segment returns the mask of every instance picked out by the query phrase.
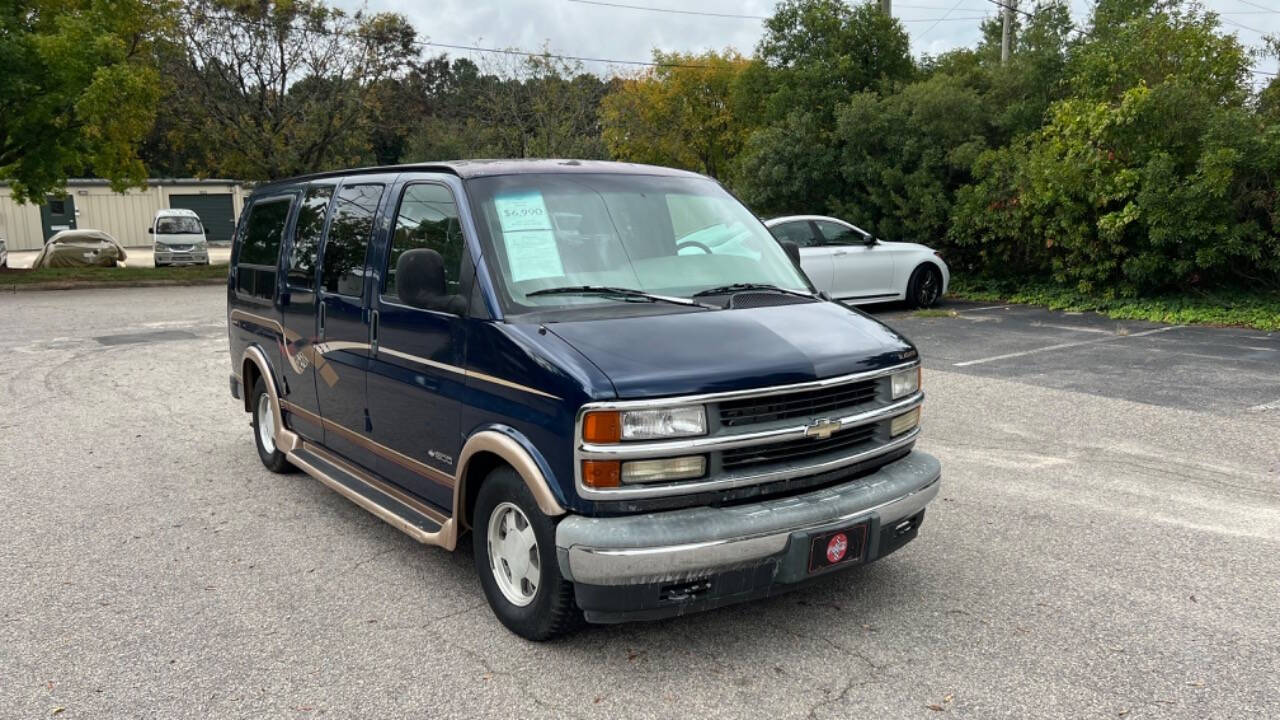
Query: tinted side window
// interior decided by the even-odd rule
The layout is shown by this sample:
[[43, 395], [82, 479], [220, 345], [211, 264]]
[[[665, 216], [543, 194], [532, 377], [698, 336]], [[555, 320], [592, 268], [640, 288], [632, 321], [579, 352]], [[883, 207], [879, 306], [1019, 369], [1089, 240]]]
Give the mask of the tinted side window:
[[285, 197], [255, 203], [250, 207], [248, 216], [245, 220], [237, 261], [236, 276], [237, 289], [240, 295], [268, 300], [274, 297], [277, 265], [281, 241], [291, 205], [293, 199]]
[[373, 227], [374, 217], [385, 186], [379, 184], [346, 185], [339, 191], [335, 200], [322, 263], [322, 287], [327, 292], [357, 297], [362, 296], [365, 280], [365, 258]]
[[278, 259], [280, 244], [291, 203], [289, 198], [281, 198], [252, 204], [246, 226], [245, 235], [241, 247], [238, 262], [242, 264], [251, 264], [275, 267]]
[[816, 244], [813, 238], [808, 221], [794, 221], [775, 226], [769, 229], [775, 238], [781, 241], [795, 242], [799, 247], [810, 247]]
[[463, 244], [457, 209], [452, 193], [445, 186], [434, 184], [416, 184], [406, 187], [401, 197], [384, 285], [383, 294], [389, 298], [398, 299], [395, 281], [396, 266], [401, 254], [410, 249], [426, 248], [437, 251], [443, 258], [448, 294], [457, 294]]
[[837, 245], [865, 244], [866, 240], [865, 236], [855, 230], [839, 224], [827, 221], [815, 221], [822, 236], [824, 244]]
[[333, 193], [333, 187], [329, 185], [316, 185], [309, 188], [299, 209], [289, 261], [287, 279], [290, 286], [297, 289], [312, 290], [315, 285], [315, 273], [318, 247], [321, 239], [327, 210]]

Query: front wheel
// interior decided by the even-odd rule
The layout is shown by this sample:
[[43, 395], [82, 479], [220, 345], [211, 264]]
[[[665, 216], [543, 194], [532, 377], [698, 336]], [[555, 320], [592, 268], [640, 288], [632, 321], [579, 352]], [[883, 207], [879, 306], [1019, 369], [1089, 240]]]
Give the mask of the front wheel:
[[529, 640], [542, 641], [567, 632], [578, 624], [580, 615], [574, 601], [572, 584], [560, 574], [555, 547], [555, 528], [553, 520], [542, 513], [527, 486], [511, 467], [502, 467], [495, 470], [486, 478], [477, 498], [473, 519], [473, 545], [475, 566], [485, 595], [494, 614], [509, 630]]
[[942, 280], [941, 273], [933, 266], [926, 264], [917, 268], [913, 273], [908, 284], [906, 298], [909, 305], [916, 308], [927, 308], [937, 304], [941, 297], [942, 291]]
[[287, 473], [293, 470], [284, 453], [280, 452], [275, 443], [276, 426], [270, 398], [263, 379], [259, 377], [254, 384], [252, 394], [252, 424], [258, 454], [264, 466], [273, 473]]

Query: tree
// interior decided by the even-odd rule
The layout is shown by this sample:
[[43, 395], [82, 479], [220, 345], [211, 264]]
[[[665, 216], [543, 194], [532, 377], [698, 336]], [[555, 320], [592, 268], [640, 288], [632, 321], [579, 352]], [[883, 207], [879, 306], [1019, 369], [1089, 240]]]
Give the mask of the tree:
[[605, 146], [615, 159], [679, 167], [697, 171], [719, 178], [726, 175], [731, 163], [740, 151], [751, 126], [749, 116], [734, 106], [735, 85], [749, 63], [739, 53], [730, 50], [723, 53], [711, 51], [699, 55], [655, 52], [654, 57], [658, 65], [620, 82], [618, 88], [604, 98], [601, 111]]
[[1044, 127], [1011, 146], [982, 156], [975, 167], [979, 183], [961, 192], [951, 240], [1004, 271], [1048, 271], [1054, 280], [1084, 292], [1131, 296], [1175, 287], [1184, 288], [1222, 283], [1263, 284], [1280, 279], [1280, 237], [1277, 233], [1279, 182], [1273, 170], [1280, 165], [1280, 126], [1247, 107], [1246, 54], [1234, 37], [1218, 34], [1216, 16], [1134, 1], [1101, 3], [1098, 8], [1125, 19], [1075, 49], [1068, 64], [1071, 96], [1053, 104]]
[[757, 49], [758, 62], [746, 69], [736, 101], [740, 108], [757, 108], [764, 126], [749, 137], [733, 174], [733, 186], [760, 212], [822, 212], [838, 207], [848, 190], [842, 177], [836, 124], [838, 110], [857, 93], [872, 91], [889, 93], [916, 74], [907, 36], [900, 23], [867, 2], [852, 8], [839, 0], [784, 0], [765, 23], [766, 31]]
[[136, 147], [152, 126], [160, 81], [150, 53], [158, 35], [166, 29], [165, 17], [172, 9], [166, 0], [9, 0], [0, 11], [0, 144], [0, 179], [10, 183], [15, 198], [41, 203], [47, 193], [60, 191], [71, 174], [94, 174], [109, 179], [116, 190], [143, 183], [146, 175]]
[[910, 80], [915, 72], [907, 35], [901, 24], [871, 3], [862, 3], [851, 7], [841, 0], [783, 0], [765, 23], [765, 32], [756, 52], [763, 64], [773, 70], [770, 96], [766, 106], [770, 120], [777, 120], [798, 109], [833, 118], [835, 108], [855, 93], [870, 89], [890, 88], [894, 83]]
[[370, 155], [369, 124], [376, 115], [379, 81], [400, 75], [417, 56], [416, 33], [403, 16], [392, 14], [350, 15], [312, 0], [189, 0], [181, 20], [182, 66], [169, 68], [175, 85], [171, 100], [197, 110], [193, 120], [174, 140], [182, 147], [197, 149], [204, 172], [259, 181], [358, 163]]
[[431, 100], [432, 112], [418, 123], [408, 136], [406, 157], [415, 160], [439, 160], [482, 157], [559, 157], [604, 158], [598, 109], [610, 85], [596, 76], [585, 72], [580, 63], [557, 58], [546, 52], [535, 56], [511, 52], [492, 57], [480, 66], [465, 60], [455, 61], [450, 77]]
[[985, 98], [950, 75], [935, 75], [927, 80], [906, 86], [901, 92], [883, 97], [871, 92], [860, 93], [839, 110], [836, 143], [841, 149], [840, 167], [845, 186], [832, 210], [870, 231], [887, 238], [932, 244], [946, 235], [956, 190], [971, 181], [971, 168], [978, 155], [988, 147], [992, 111]]

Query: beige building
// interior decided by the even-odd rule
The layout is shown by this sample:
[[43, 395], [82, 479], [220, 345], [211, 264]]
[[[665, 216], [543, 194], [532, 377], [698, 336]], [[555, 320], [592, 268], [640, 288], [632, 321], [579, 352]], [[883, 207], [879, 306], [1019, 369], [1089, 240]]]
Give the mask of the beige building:
[[35, 250], [43, 246], [45, 240], [59, 230], [76, 228], [104, 230], [126, 246], [145, 246], [151, 243], [148, 231], [157, 210], [169, 208], [186, 208], [195, 210], [208, 229], [208, 239], [213, 242], [229, 242], [249, 190], [235, 180], [149, 179], [145, 189], [130, 189], [123, 193], [115, 193], [105, 180], [73, 179], [68, 181], [66, 195], [61, 197], [50, 196], [43, 205], [19, 204], [12, 199], [9, 187], [0, 184], [0, 238], [6, 238], [9, 251]]

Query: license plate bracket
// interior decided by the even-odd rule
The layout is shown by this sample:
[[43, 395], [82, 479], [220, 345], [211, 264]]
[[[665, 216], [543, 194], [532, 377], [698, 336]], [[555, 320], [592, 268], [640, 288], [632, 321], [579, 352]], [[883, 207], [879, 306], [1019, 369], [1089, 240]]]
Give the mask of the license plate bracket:
[[864, 559], [869, 523], [864, 521], [841, 529], [825, 532], [813, 537], [810, 546], [808, 566], [809, 573], [816, 573], [836, 566], [860, 564]]

